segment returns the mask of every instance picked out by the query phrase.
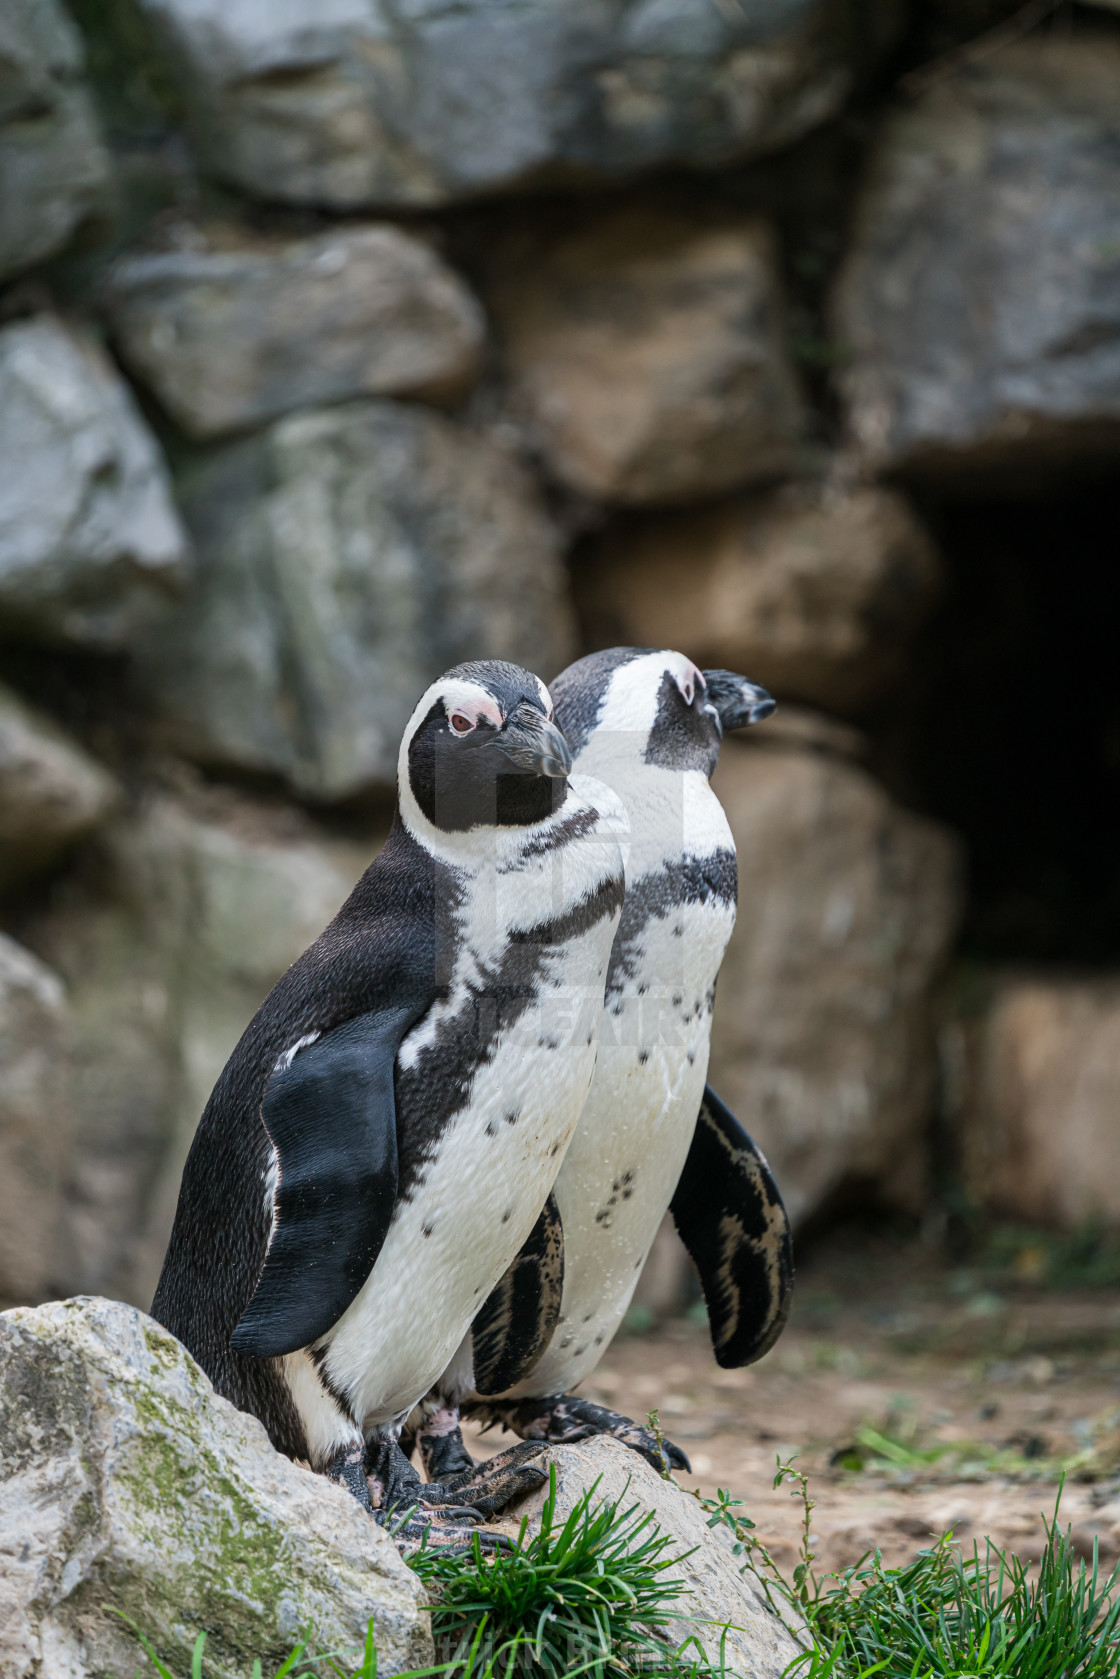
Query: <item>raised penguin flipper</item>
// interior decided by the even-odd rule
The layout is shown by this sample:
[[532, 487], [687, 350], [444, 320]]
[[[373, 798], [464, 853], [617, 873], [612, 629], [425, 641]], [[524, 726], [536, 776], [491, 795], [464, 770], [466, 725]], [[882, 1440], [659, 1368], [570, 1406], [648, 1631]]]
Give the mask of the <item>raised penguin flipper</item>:
[[259, 1358], [277, 1356], [311, 1344], [336, 1322], [357, 1295], [384, 1244], [396, 1202], [398, 1177], [394, 1067], [400, 1041], [423, 1007], [407, 1003], [358, 1016], [325, 1034], [272, 1075], [262, 1100], [261, 1117], [278, 1155], [279, 1173], [272, 1238], [256, 1289], [230, 1340], [234, 1352]]
[[472, 1332], [475, 1387], [480, 1394], [498, 1394], [517, 1384], [529, 1374], [551, 1341], [560, 1314], [564, 1273], [563, 1233], [559, 1207], [552, 1192], [520, 1252], [474, 1318]]
[[774, 1344], [789, 1315], [794, 1272], [789, 1219], [767, 1161], [747, 1132], [710, 1086], [706, 1086], [694, 1136], [671, 1206], [676, 1227], [699, 1272], [717, 1363], [728, 1369], [756, 1361]]

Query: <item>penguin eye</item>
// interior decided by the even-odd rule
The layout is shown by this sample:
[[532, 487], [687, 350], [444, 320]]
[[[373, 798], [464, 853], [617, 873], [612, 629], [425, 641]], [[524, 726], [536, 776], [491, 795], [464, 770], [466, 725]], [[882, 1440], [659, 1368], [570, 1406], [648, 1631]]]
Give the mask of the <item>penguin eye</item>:
[[460, 712], [453, 712], [449, 719], [452, 730], [457, 734], [462, 735], [474, 729], [475, 725], [467, 716]]
[[694, 687], [691, 677], [685, 681], [681, 691], [686, 705], [691, 706], [694, 695]]

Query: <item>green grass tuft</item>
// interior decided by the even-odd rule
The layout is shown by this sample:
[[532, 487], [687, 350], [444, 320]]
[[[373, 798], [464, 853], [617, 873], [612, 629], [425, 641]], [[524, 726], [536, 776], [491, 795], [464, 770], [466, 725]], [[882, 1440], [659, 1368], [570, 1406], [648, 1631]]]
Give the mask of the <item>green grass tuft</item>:
[[843, 1573], [819, 1576], [813, 1568], [810, 1527], [813, 1504], [804, 1475], [779, 1459], [775, 1486], [792, 1479], [804, 1513], [802, 1541], [792, 1579], [780, 1572], [737, 1502], [725, 1491], [704, 1503], [711, 1524], [730, 1528], [738, 1552], [756, 1567], [771, 1597], [779, 1595], [804, 1616], [815, 1645], [789, 1665], [784, 1679], [994, 1679], [1116, 1679], [1120, 1674], [1120, 1565], [1102, 1578], [1095, 1547], [1091, 1565], [1074, 1552], [1069, 1531], [1059, 1528], [1060, 1487], [1052, 1519], [1042, 1518], [1046, 1541], [1036, 1577], [1020, 1559], [987, 1542], [966, 1556], [948, 1533], [904, 1567], [886, 1567], [878, 1550]]
[[1120, 1671], [1120, 1600], [1116, 1599], [1117, 1571], [1102, 1581], [1095, 1556], [1091, 1566], [1074, 1554], [1068, 1532], [1062, 1533], [1055, 1520], [1046, 1523], [1047, 1542], [1036, 1579], [1019, 1559], [987, 1544], [964, 1556], [948, 1535], [906, 1567], [886, 1569], [879, 1554], [840, 1575], [816, 1600], [810, 1618], [819, 1646], [802, 1660], [800, 1679], [821, 1679], [839, 1669], [855, 1677], [877, 1672], [885, 1679], [942, 1679], [970, 1674], [985, 1679], [1113, 1679]]
[[432, 1617], [438, 1652], [453, 1675], [466, 1677], [471, 1661], [523, 1679], [555, 1679], [578, 1674], [613, 1679], [636, 1673], [687, 1678], [713, 1672], [693, 1638], [677, 1646], [665, 1626], [681, 1615], [676, 1603], [686, 1587], [670, 1571], [684, 1557], [670, 1554], [671, 1540], [659, 1532], [650, 1514], [609, 1501], [591, 1507], [598, 1481], [583, 1494], [563, 1523], [556, 1518], [556, 1472], [552, 1469], [539, 1532], [529, 1539], [524, 1521], [516, 1546], [508, 1553], [485, 1558], [476, 1539], [467, 1557], [450, 1555], [433, 1547], [421, 1549], [411, 1561], [438, 1601]]

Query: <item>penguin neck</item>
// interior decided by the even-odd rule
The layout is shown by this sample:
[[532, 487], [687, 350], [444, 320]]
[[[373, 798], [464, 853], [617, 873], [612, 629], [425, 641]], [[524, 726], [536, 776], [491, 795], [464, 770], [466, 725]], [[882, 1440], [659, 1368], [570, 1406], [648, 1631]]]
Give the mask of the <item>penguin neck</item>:
[[626, 873], [628, 883], [684, 855], [705, 856], [718, 849], [734, 849], [727, 818], [703, 770], [664, 769], [650, 764], [644, 756], [645, 741], [637, 734], [593, 731], [575, 760], [574, 773], [581, 777], [592, 777], [604, 784], [622, 801], [629, 822]]
[[496, 865], [500, 867], [521, 851], [527, 837], [548, 829], [564, 809], [569, 797], [568, 781], [512, 775], [497, 778], [496, 822], [478, 823], [460, 830], [446, 830], [438, 826], [423, 809], [405, 778], [401, 780], [398, 791], [397, 818], [407, 832], [437, 858], [453, 867], [474, 875]]

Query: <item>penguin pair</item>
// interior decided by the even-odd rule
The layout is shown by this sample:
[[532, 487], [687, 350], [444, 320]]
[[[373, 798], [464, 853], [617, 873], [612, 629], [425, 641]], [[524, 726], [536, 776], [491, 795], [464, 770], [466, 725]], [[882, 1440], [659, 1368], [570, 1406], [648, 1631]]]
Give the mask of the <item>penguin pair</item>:
[[607, 1432], [635, 1448], [657, 1467], [689, 1467], [684, 1453], [627, 1418], [572, 1393], [598, 1362], [622, 1320], [659, 1224], [668, 1209], [700, 1275], [717, 1361], [730, 1368], [753, 1362], [774, 1343], [789, 1313], [793, 1252], [785, 1210], [765, 1160], [733, 1115], [705, 1083], [715, 983], [737, 911], [737, 871], [734, 843], [724, 812], [709, 783], [725, 732], [759, 721], [775, 709], [766, 691], [727, 671], [702, 671], [680, 653], [626, 648], [593, 655], [571, 666], [551, 684], [557, 715], [579, 771], [604, 783], [621, 798], [629, 818], [625, 905], [610, 957], [595, 1079], [549, 1203], [550, 1259], [540, 1251], [541, 1227], [494, 1294], [523, 1349], [545, 1345], [528, 1374], [501, 1384], [502, 1368], [480, 1369], [461, 1354], [410, 1422], [428, 1472], [452, 1483], [468, 1481], [474, 1467], [458, 1431], [459, 1408], [529, 1439], [568, 1441]]
[[399, 748], [397, 809], [388, 841], [330, 925], [271, 991], [240, 1040], [209, 1099], [191, 1148], [152, 1314], [185, 1344], [223, 1395], [264, 1422], [275, 1447], [343, 1484], [382, 1521], [394, 1506], [416, 1507], [407, 1535], [441, 1520], [480, 1519], [543, 1478], [534, 1445], [516, 1447], [463, 1489], [422, 1484], [397, 1443], [404, 1420], [470, 1340], [472, 1320], [485, 1326], [478, 1368], [516, 1380], [529, 1369], [515, 1324], [503, 1324], [485, 1305], [521, 1250], [548, 1248], [550, 1220], [542, 1214], [592, 1084], [606, 973], [624, 899], [621, 803], [603, 786], [571, 773], [571, 756], [542, 681], [503, 661], [459, 665], [426, 690]]
[[[398, 765], [399, 804], [389, 840], [335, 920], [266, 998], [216, 1085], [191, 1150], [153, 1314], [187, 1345], [225, 1397], [262, 1419], [275, 1445], [346, 1485], [380, 1520], [395, 1504], [419, 1507], [408, 1534], [434, 1519], [483, 1518], [542, 1479], [533, 1442], [611, 1432], [660, 1464], [658, 1442], [632, 1421], [572, 1395], [617, 1328], [667, 1204], [699, 1268], [721, 1363], [744, 1364], [770, 1346], [785, 1319], [791, 1274], [788, 1227], [764, 1160], [704, 1083], [715, 977], [734, 918], [736, 883], [732, 837], [708, 782], [723, 733], [773, 709], [764, 692], [724, 672], [701, 672], [680, 654], [623, 649], [578, 662], [553, 685], [580, 772], [538, 678], [502, 663], [461, 665], [427, 690], [404, 733]], [[462, 1402], [526, 1441], [480, 1469], [462, 1449], [457, 1406]], [[401, 1428], [416, 1409], [429, 1483], [423, 1484], [400, 1448]]]

